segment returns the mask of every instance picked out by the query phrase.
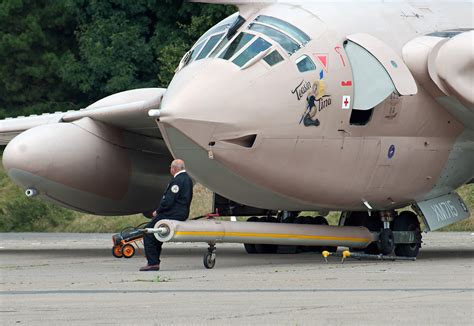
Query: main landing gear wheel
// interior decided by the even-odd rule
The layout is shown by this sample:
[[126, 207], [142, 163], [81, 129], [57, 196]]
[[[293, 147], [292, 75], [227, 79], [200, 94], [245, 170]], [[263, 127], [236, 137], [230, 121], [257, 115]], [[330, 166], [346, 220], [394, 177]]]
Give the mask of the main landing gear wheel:
[[[244, 247], [247, 253], [250, 254], [256, 254], [257, 252], [256, 247], [255, 249], [255, 244], [250, 244], [244, 243]], [[248, 217], [247, 222], [257, 222], [259, 217], [253, 216], [249, 218]]]
[[394, 241], [394, 237], [393, 233], [391, 229], [383, 229], [379, 237], [380, 253], [384, 255], [388, 255], [392, 253], [395, 247]]
[[[273, 254], [277, 252], [278, 247], [277, 245], [267, 244], [255, 244], [255, 249], [257, 253], [262, 254]], [[257, 222], [261, 222], [265, 223], [266, 222], [273, 223], [277, 223], [278, 221], [276, 218], [272, 217], [262, 217], [257, 219]]]
[[132, 258], [134, 256], [135, 252], [135, 248], [131, 244], [127, 244], [123, 246], [121, 251], [124, 258]]
[[399, 256], [410, 257], [415, 257], [418, 255], [421, 244], [421, 237], [422, 239], [420, 224], [417, 217], [413, 212], [409, 211], [404, 211], [397, 217], [396, 217], [392, 223], [392, 227], [394, 231], [417, 231], [416, 243], [406, 244], [397, 244], [395, 247], [395, 255]]
[[118, 246], [114, 246], [112, 249], [112, 253], [114, 257], [118, 258], [122, 258], [123, 256], [121, 249], [122, 248]]
[[[265, 254], [276, 253], [278, 247], [277, 245], [261, 244], [250, 244], [244, 243], [244, 246], [247, 253], [252, 254]], [[262, 217], [260, 218], [255, 216], [251, 216], [253, 217], [248, 218], [247, 222], [269, 222], [276, 223], [278, 222], [276, 218], [272, 217]]]

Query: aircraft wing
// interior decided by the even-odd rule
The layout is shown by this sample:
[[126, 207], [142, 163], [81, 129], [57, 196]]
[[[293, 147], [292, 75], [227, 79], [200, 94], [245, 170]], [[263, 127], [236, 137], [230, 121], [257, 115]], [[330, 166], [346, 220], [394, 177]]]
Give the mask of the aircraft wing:
[[147, 88], [127, 91], [115, 94], [98, 101], [86, 108], [77, 111], [59, 112], [50, 114], [34, 115], [26, 117], [8, 118], [4, 120], [0, 120], [0, 145], [5, 145], [19, 134], [26, 130], [42, 125], [76, 121], [86, 117], [126, 130], [139, 134], [148, 136], [159, 137], [161, 136], [154, 120], [148, 116], [148, 111], [159, 107], [163, 95], [166, 89], [160, 88]]
[[0, 120], [0, 145], [5, 145], [9, 143], [12, 139], [22, 132], [28, 129], [41, 125], [61, 122], [62, 116], [66, 114], [66, 112], [58, 112], [53, 114], [44, 114], [40, 116], [34, 115], [26, 117], [23, 116], [15, 118], [8, 118], [4, 120]]

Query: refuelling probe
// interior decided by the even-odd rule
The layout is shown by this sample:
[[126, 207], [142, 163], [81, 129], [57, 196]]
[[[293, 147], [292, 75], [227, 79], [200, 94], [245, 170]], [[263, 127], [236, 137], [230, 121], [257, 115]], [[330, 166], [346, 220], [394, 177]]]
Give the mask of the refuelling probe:
[[370, 232], [367, 228], [359, 226], [338, 226], [316, 225], [305, 225], [278, 223], [248, 223], [211, 220], [188, 221], [184, 222], [172, 220], [161, 220], [156, 223], [154, 228], [142, 229], [148, 233], [153, 233], [160, 242], [205, 242], [209, 244], [208, 252], [204, 255], [204, 265], [208, 268], [214, 267], [216, 254], [215, 243], [237, 243], [310, 246], [344, 246], [354, 248], [364, 248], [377, 239], [377, 235]]

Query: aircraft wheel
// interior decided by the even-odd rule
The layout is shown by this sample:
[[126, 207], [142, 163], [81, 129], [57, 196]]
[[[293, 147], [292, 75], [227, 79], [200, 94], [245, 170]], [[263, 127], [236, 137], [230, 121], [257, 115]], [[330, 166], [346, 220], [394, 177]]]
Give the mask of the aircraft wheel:
[[134, 256], [135, 252], [135, 248], [131, 244], [127, 244], [123, 246], [121, 251], [124, 258], [132, 258]]
[[247, 253], [250, 254], [256, 254], [257, 252], [256, 248], [254, 244], [250, 244], [244, 243], [244, 247]]
[[[256, 247], [255, 249], [255, 244], [250, 244], [244, 243], [244, 247], [247, 253], [250, 254], [256, 254], [257, 252]], [[253, 216], [249, 218], [248, 217], [247, 222], [258, 222], [258, 218], [259, 217]]]
[[[420, 224], [417, 217], [413, 212], [409, 211], [404, 211], [397, 217], [396, 217], [392, 223], [393, 231], [418, 231], [418, 240], [421, 242], [421, 231]], [[395, 254], [398, 256], [411, 257], [415, 257], [418, 255], [421, 243], [413, 243], [411, 244], [397, 244], [395, 247]]]
[[[265, 244], [255, 244], [255, 248], [257, 253], [264, 254], [269, 254], [276, 253], [278, 249], [278, 247], [277, 245]], [[272, 220], [270, 220], [266, 217], [257, 218], [258, 222], [269, 222]]]
[[379, 236], [380, 252], [384, 255], [388, 255], [393, 252], [394, 248], [394, 238], [393, 233], [391, 229], [383, 229]]
[[203, 259], [203, 263], [204, 265], [207, 269], [211, 269], [214, 268], [216, 260], [212, 253], [208, 252], [204, 255]]
[[118, 258], [122, 258], [123, 256], [121, 249], [121, 247], [119, 246], [116, 246], [112, 247], [112, 253], [114, 257]]

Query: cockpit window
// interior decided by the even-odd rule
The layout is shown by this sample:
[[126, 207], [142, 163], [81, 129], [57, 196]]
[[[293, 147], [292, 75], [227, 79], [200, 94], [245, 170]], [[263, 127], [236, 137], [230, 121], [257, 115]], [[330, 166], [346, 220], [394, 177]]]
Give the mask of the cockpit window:
[[[232, 62], [243, 69], [263, 58], [266, 63], [271, 66], [283, 61], [282, 50], [275, 47], [277, 42], [290, 56], [296, 52], [305, 44], [310, 41], [309, 36], [293, 25], [280, 19], [273, 17], [261, 15], [256, 18], [248, 27], [248, 32], [241, 32], [235, 36], [234, 35], [245, 22], [245, 18], [235, 13], [207, 31], [184, 56], [180, 63], [178, 70], [195, 60], [200, 60], [209, 57], [218, 57], [225, 60], [232, 60]], [[309, 57], [305, 56], [297, 60], [297, 66], [300, 71], [306, 71], [316, 69], [313, 61]]]
[[240, 33], [224, 51], [220, 54], [219, 58], [221, 58], [227, 60], [229, 59], [254, 37], [254, 35], [246, 33]]
[[259, 37], [249, 46], [240, 54], [233, 60], [234, 63], [240, 67], [242, 67], [249, 61], [260, 53], [270, 48], [272, 44]]
[[264, 25], [252, 23], [249, 28], [250, 30], [261, 33], [267, 36], [273, 40], [281, 45], [287, 52], [290, 55], [300, 49], [300, 45], [294, 40], [285, 34], [271, 27]]
[[199, 53], [203, 46], [204, 46], [205, 42], [204, 41], [200, 43], [195, 47], [194, 48], [191, 52], [191, 57], [189, 61], [190, 62], [194, 60]]
[[228, 37], [224, 37], [214, 50], [212, 52], [209, 56], [210, 57], [214, 57], [226, 46], [229, 41], [230, 40], [226, 38]]
[[310, 40], [309, 36], [302, 31], [296, 27], [292, 25], [287, 22], [274, 17], [267, 16], [261, 15], [256, 18], [255, 21], [275, 27], [290, 35], [293, 38], [302, 44], [308, 43]]
[[263, 59], [268, 65], [272, 66], [284, 60], [283, 58], [277, 50], [275, 50], [273, 51], [263, 58]]
[[[204, 59], [209, 53], [216, 54], [218, 50], [222, 49], [224, 45], [229, 41], [225, 36], [226, 32], [237, 21], [241, 24], [241, 18], [238, 13], [236, 13], [226, 18], [203, 34], [195, 44], [190, 51], [189, 51], [183, 56], [177, 69], [177, 71], [181, 70], [182, 68], [194, 60]], [[217, 49], [213, 51], [214, 47]], [[219, 44], [216, 48], [216, 46], [219, 42]]]
[[297, 67], [300, 72], [304, 72], [314, 70], [316, 70], [316, 66], [314, 63], [308, 56], [304, 55], [303, 56], [297, 59], [296, 62]]
[[196, 60], [199, 60], [205, 58], [216, 45], [221, 38], [223, 37], [224, 33], [220, 33], [212, 36], [209, 38], [206, 44], [202, 49], [198, 56], [197, 56]]
[[239, 16], [238, 12], [226, 18], [210, 29], [204, 34], [203, 34], [195, 44], [197, 44], [201, 41], [204, 40], [211, 35], [225, 30], [229, 28]]

